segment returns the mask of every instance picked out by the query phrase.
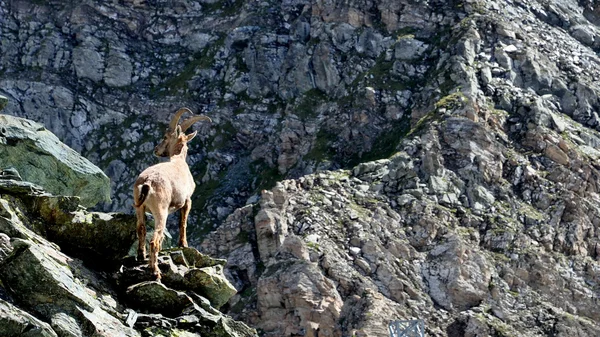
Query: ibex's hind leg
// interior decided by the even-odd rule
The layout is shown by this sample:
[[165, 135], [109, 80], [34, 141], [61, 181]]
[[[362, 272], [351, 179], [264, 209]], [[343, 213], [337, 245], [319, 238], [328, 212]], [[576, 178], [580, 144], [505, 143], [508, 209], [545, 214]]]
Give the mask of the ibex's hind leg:
[[138, 261], [143, 261], [146, 257], [146, 249], [145, 245], [146, 237], [145, 214], [145, 208], [142, 204], [142, 206], [136, 208], [137, 226], [136, 230], [138, 238], [138, 244], [137, 257]]
[[155, 222], [155, 230], [152, 238], [150, 242], [150, 248], [151, 252], [150, 254], [149, 265], [153, 273], [159, 282], [161, 278], [161, 273], [159, 269], [157, 260], [159, 251], [161, 250], [168, 212], [157, 212], [157, 214], [153, 214]]
[[191, 207], [191, 203], [192, 205], [191, 199], [188, 198], [185, 203], [183, 207], [181, 208], [181, 212], [179, 228], [179, 241], [178, 245], [181, 247], [188, 247], [186, 232], [187, 222], [188, 217]]

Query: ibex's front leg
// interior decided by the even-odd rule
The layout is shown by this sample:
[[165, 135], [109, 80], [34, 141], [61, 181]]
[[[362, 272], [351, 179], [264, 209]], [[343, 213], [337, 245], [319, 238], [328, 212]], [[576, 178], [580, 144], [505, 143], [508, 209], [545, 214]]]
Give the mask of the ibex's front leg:
[[153, 214], [155, 221], [155, 230], [151, 241], [150, 242], [150, 252], [149, 265], [157, 281], [160, 281], [161, 277], [161, 273], [157, 263], [158, 254], [161, 249], [164, 236], [164, 231], [166, 226], [166, 222], [168, 214], [167, 210], [163, 211], [155, 212], [158, 214]]
[[146, 257], [146, 252], [145, 241], [146, 237], [145, 214], [145, 208], [143, 205], [135, 208], [136, 212], [137, 222], [137, 230], [136, 228], [138, 239], [138, 244], [137, 257], [138, 261], [143, 261]]
[[181, 209], [179, 229], [179, 241], [178, 245], [181, 247], [186, 247], [188, 246], [186, 233], [187, 221], [188, 217], [191, 207], [192, 201], [188, 198], [185, 203], [184, 205]]

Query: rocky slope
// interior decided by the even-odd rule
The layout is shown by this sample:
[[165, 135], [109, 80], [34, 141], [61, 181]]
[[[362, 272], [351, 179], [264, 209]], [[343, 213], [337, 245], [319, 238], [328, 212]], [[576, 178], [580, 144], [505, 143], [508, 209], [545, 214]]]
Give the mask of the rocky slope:
[[[13, 168], [8, 170], [0, 170], [0, 337], [29, 337], [132, 336], [220, 336], [227, 337], [258, 336], [255, 330], [218, 311], [237, 291], [225, 277], [222, 270], [226, 260], [213, 259], [192, 248], [180, 248], [163, 251], [159, 258], [164, 277], [161, 283], [155, 281], [146, 263], [138, 263], [133, 256], [126, 257], [137, 240], [135, 232], [136, 220], [134, 216], [118, 213], [87, 212], [79, 203], [80, 198], [73, 196], [54, 196], [35, 184], [23, 181], [17, 171]], [[33, 157], [47, 148], [30, 146], [30, 152], [20, 154], [25, 157]], [[22, 137], [6, 134], [7, 143], [16, 142]], [[72, 156], [73, 162], [81, 162], [84, 158]], [[35, 169], [38, 162], [31, 160], [31, 166]], [[88, 179], [92, 181], [96, 178], [91, 174]]]
[[216, 122], [199, 131], [203, 135], [189, 157], [198, 182], [192, 228], [193, 243], [205, 252], [228, 259], [224, 272], [240, 292], [223, 308], [268, 335], [385, 336], [390, 319], [424, 318], [428, 336], [600, 336], [598, 301], [599, 150], [599, 88], [594, 80], [600, 77], [600, 8], [594, 1], [484, 0], [444, 1], [201, 1], [96, 2], [18, 1], [0, 4], [2, 36], [0, 90], [11, 99], [5, 111], [39, 121], [98, 165], [111, 177], [115, 194], [109, 209], [126, 209], [132, 177], [152, 161], [150, 152], [169, 114], [183, 104], [209, 115]]

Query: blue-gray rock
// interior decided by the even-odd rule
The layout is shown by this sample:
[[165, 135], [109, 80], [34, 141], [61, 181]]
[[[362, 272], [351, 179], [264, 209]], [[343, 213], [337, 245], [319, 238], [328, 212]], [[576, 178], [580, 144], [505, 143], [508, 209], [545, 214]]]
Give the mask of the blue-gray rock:
[[8, 99], [4, 96], [0, 95], [0, 112], [8, 103]]

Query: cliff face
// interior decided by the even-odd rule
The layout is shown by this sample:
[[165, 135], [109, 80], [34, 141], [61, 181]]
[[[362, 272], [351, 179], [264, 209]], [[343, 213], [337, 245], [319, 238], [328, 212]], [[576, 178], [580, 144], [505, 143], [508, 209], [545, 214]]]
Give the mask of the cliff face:
[[[194, 111], [206, 113], [216, 122], [211, 126], [198, 126], [201, 137], [190, 150], [190, 162], [202, 186], [192, 214], [207, 230], [264, 188], [285, 177], [296, 177], [322, 169], [348, 167], [361, 161], [380, 158], [391, 154], [399, 138], [409, 130], [411, 110], [426, 110], [430, 100], [451, 89], [448, 83], [443, 93], [436, 93], [426, 86], [429, 80], [437, 81], [433, 67], [439, 59], [446, 58], [454, 27], [466, 14], [461, 3], [434, 2], [420, 3], [391, 1], [346, 3], [297, 1], [270, 2], [218, 1], [79, 2], [53, 1], [14, 1], [2, 4], [2, 49], [0, 88], [11, 100], [5, 112], [39, 121], [66, 143], [100, 166], [113, 179], [113, 202], [103, 207], [108, 210], [130, 210], [130, 185], [140, 171], [154, 161], [150, 151], [160, 137], [170, 114], [181, 106], [190, 106]], [[199, 210], [207, 209], [201, 218]]]
[[598, 233], [600, 201], [598, 197], [599, 89], [594, 79], [600, 78], [600, 8], [592, 1], [262, 1], [207, 1], [85, 2], [78, 4], [56, 1], [35, 3], [15, 1], [0, 4], [2, 32], [0, 91], [11, 98], [5, 112], [38, 120], [98, 165], [111, 177], [115, 194], [107, 209], [125, 209], [129, 202], [129, 186], [138, 172], [153, 161], [150, 154], [170, 114], [183, 104], [209, 115], [215, 123], [200, 128], [200, 141], [190, 149], [189, 161], [199, 183], [190, 227], [192, 242], [206, 252], [228, 258], [226, 273], [240, 292], [229, 303], [229, 312], [270, 335], [387, 335], [387, 322], [394, 319], [424, 318], [429, 336], [598, 335]]

